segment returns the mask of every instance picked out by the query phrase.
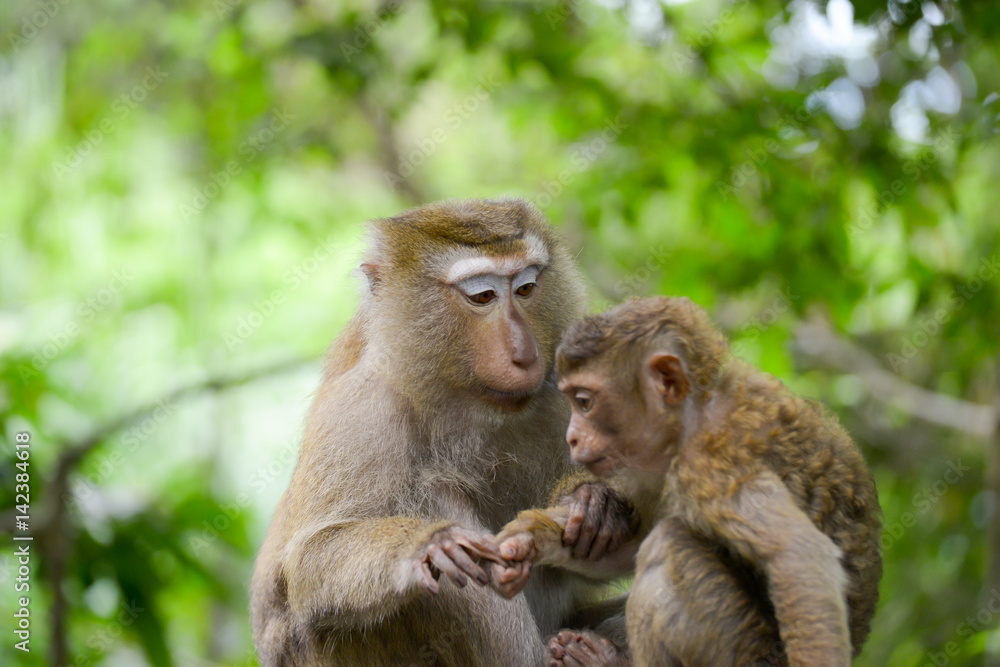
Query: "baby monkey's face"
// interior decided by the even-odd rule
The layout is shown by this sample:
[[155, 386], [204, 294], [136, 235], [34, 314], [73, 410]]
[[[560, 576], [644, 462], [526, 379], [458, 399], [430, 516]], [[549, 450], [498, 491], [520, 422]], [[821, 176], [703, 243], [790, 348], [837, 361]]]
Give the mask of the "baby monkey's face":
[[584, 466], [595, 475], [603, 475], [625, 468], [660, 474], [664, 473], [667, 463], [665, 448], [666, 407], [659, 395], [651, 396], [642, 379], [636, 384], [618, 380], [599, 366], [595, 368], [589, 365], [560, 378], [558, 387], [568, 397], [572, 407], [572, 414], [566, 437], [574, 461]]

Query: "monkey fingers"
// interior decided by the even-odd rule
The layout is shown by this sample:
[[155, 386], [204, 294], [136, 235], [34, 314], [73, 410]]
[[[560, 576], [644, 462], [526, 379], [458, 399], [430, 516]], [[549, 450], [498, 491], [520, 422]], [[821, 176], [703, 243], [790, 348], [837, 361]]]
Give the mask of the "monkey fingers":
[[607, 552], [611, 551], [610, 547], [614, 532], [610, 527], [610, 522], [605, 520], [598, 531], [588, 555], [589, 561], [598, 561], [602, 559]]
[[436, 575], [431, 571], [431, 566], [424, 558], [413, 562], [412, 567], [414, 576], [419, 586], [432, 595], [436, 595], [440, 590], [440, 586], [436, 579]]
[[587, 509], [591, 495], [591, 484], [583, 484], [574, 491], [570, 498], [570, 510], [566, 525], [564, 529], [563, 538], [564, 545], [571, 547], [577, 545], [581, 532], [581, 528], [585, 521], [587, 514]]
[[620, 651], [608, 639], [599, 637], [589, 632], [582, 632], [573, 640], [565, 644], [565, 655], [562, 662], [565, 667], [596, 667], [600, 666], [607, 667], [630, 664], [628, 659], [621, 655]]
[[573, 557], [580, 560], [599, 561], [618, 550], [629, 536], [631, 529], [632, 510], [627, 502], [619, 498], [611, 488], [599, 483], [582, 484], [570, 497], [569, 514], [563, 536], [563, 544], [571, 548]]
[[607, 541], [600, 545], [598, 554], [594, 555], [595, 540], [601, 532], [608, 533], [606, 514], [609, 505], [607, 489], [602, 486], [586, 484], [578, 488], [574, 495], [574, 500], [564, 536], [564, 543], [573, 547], [572, 554], [574, 558], [596, 560], [603, 556]]
[[499, 554], [507, 561], [513, 561], [517, 562], [526, 561], [533, 561], [538, 558], [539, 554], [535, 543], [534, 536], [531, 532], [526, 531], [509, 535], [503, 537], [500, 543]]
[[464, 573], [473, 578], [481, 585], [487, 584], [488, 580], [484, 571], [470, 557], [466, 551], [467, 547], [457, 542], [452, 543], [446, 543], [443, 547], [444, 551], [454, 564], [458, 566]]
[[621, 652], [611, 641], [588, 631], [579, 632], [564, 630], [548, 640], [548, 646], [551, 659], [549, 663], [550, 667], [625, 667], [631, 664], [629, 657]]
[[531, 565], [531, 561], [524, 561], [508, 566], [493, 565], [493, 578], [495, 590], [506, 598], [511, 598], [523, 590], [529, 580]]
[[450, 532], [450, 536], [455, 542], [477, 558], [491, 560], [500, 563], [504, 562], [496, 542], [492, 535], [485, 533], [479, 534], [457, 527], [453, 527]]
[[430, 561], [440, 572], [448, 576], [454, 583], [460, 587], [464, 587], [467, 583], [468, 579], [466, 575], [452, 559], [450, 555], [441, 547], [436, 544], [431, 544], [427, 551], [427, 554]]
[[561, 667], [563, 658], [565, 657], [565, 645], [573, 641], [578, 640], [580, 636], [577, 632], [569, 630], [563, 630], [558, 633], [547, 640], [547, 646], [551, 659], [549, 663], [550, 667]]

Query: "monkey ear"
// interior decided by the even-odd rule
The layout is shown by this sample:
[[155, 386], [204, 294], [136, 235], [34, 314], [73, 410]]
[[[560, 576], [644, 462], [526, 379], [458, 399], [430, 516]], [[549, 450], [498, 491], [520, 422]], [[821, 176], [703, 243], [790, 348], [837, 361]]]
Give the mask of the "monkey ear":
[[366, 261], [360, 265], [360, 269], [367, 279], [370, 291], [374, 294], [379, 283], [380, 279], [380, 265], [372, 261]]
[[648, 367], [657, 391], [663, 396], [666, 403], [671, 404], [678, 404], [684, 401], [690, 391], [690, 384], [679, 357], [673, 354], [665, 353], [655, 353], [649, 358]]

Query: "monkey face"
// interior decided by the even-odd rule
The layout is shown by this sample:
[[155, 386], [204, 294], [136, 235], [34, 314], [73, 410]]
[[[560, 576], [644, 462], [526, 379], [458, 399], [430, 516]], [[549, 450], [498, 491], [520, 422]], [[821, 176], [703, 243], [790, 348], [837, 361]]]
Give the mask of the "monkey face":
[[487, 401], [505, 410], [516, 411], [524, 407], [543, 382], [546, 364], [539, 358], [538, 344], [532, 326], [535, 315], [533, 307], [538, 299], [543, 268], [541, 264], [529, 264], [526, 257], [518, 261], [508, 256], [502, 260], [481, 256], [468, 260], [460, 260], [450, 268], [446, 283], [451, 289], [451, 297], [458, 315], [464, 320], [472, 374], [480, 392]]
[[630, 404], [617, 389], [612, 379], [605, 374], [594, 370], [583, 369], [560, 379], [559, 387], [569, 398], [573, 410], [566, 436], [574, 461], [584, 466], [594, 474], [602, 475], [636, 463], [632, 432], [636, 426]]
[[571, 450], [571, 456], [576, 463], [583, 465], [594, 474], [604, 474], [614, 469], [619, 450], [615, 440], [619, 430], [614, 414], [609, 412], [606, 399], [607, 387], [597, 378], [587, 373], [577, 373], [560, 381], [559, 388], [569, 397], [572, 408], [571, 420], [567, 430], [566, 438]]
[[366, 279], [364, 317], [359, 320], [369, 338], [380, 341], [364, 348], [377, 365], [392, 376], [394, 387], [420, 411], [429, 406], [461, 407], [469, 415], [485, 413], [491, 418], [519, 411], [524, 417], [535, 398], [546, 391], [545, 381], [553, 367], [555, 349], [564, 330], [583, 310], [585, 303], [583, 284], [565, 248], [558, 242], [545, 218], [531, 206], [518, 200], [469, 200], [438, 203], [410, 211], [395, 218], [373, 221], [370, 230], [370, 248], [360, 268]]
[[597, 363], [561, 377], [558, 388], [570, 398], [572, 414], [566, 437], [574, 461], [586, 467], [594, 474], [603, 475], [625, 468], [650, 473], [663, 474], [669, 461], [665, 452], [673, 433], [674, 410], [663, 402], [648, 382], [640, 382], [637, 387], [616, 377]]

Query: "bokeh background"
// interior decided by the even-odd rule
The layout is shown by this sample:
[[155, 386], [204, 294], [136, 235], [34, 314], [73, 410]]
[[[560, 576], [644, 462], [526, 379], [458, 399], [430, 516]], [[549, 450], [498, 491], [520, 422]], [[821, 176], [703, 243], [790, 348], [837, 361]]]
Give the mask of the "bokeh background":
[[[446, 3], [295, 0], [5, 0], [0, 6], [0, 509], [0, 663], [31, 665], [256, 665], [248, 629], [247, 590], [252, 558], [295, 462], [303, 415], [319, 379], [322, 352], [353, 312], [362, 222], [445, 197], [517, 195], [535, 202], [559, 227], [587, 276], [595, 311], [634, 294], [686, 294], [707, 307], [733, 339], [735, 352], [832, 407], [855, 436], [874, 470], [885, 515], [885, 574], [874, 632], [857, 665], [1000, 665], [999, 386], [1000, 186], [1000, 13], [991, 2], [636, 0]], [[15, 433], [30, 432], [31, 654], [14, 650], [15, 564]]]

